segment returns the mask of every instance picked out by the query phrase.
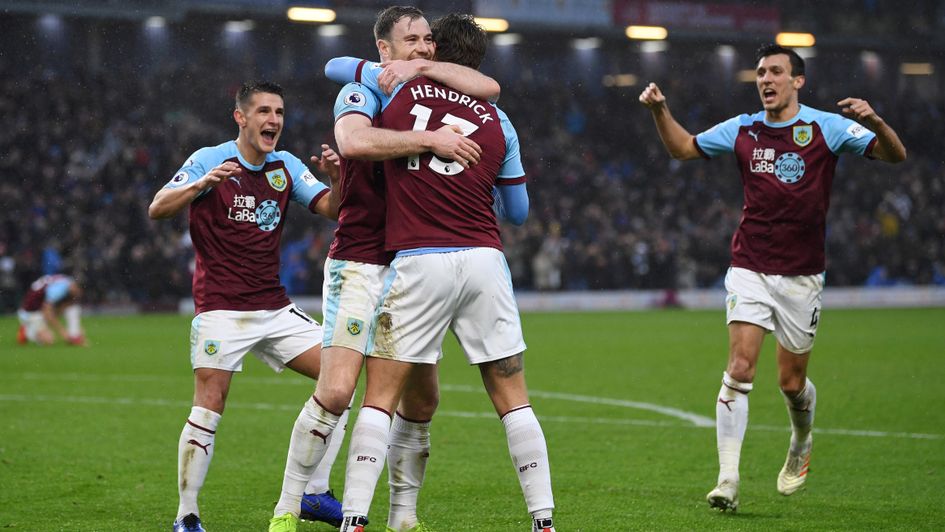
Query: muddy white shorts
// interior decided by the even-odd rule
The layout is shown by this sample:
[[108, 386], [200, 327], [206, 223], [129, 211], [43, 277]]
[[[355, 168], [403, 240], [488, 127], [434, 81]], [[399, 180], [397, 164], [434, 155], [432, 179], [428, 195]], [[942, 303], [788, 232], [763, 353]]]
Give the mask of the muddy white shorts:
[[337, 346], [348, 348], [364, 354], [366, 350], [371, 327], [388, 267], [380, 265], [352, 261], [329, 259], [325, 262], [323, 290], [323, 301], [324, 331], [323, 348]]
[[813, 346], [822, 308], [822, 297], [825, 280], [825, 274], [790, 276], [758, 273], [744, 268], [730, 267], [725, 278], [727, 323], [738, 321], [755, 324], [773, 333], [778, 342], [787, 350], [797, 354], [809, 352]]
[[447, 329], [452, 330], [472, 365], [508, 357], [525, 351], [520, 318], [513, 292], [510, 273], [503, 253], [497, 249], [484, 247], [449, 252], [402, 256], [394, 259], [387, 275], [372, 337], [372, 350], [367, 355], [415, 363], [435, 363], [442, 355], [442, 345]]
[[237, 372], [241, 371], [243, 359], [249, 351], [277, 372], [281, 372], [287, 363], [310, 348], [320, 344], [322, 340], [322, 326], [293, 303], [281, 309], [275, 310], [243, 311], [215, 310], [200, 313], [193, 319], [190, 340], [192, 368], [213, 368]]

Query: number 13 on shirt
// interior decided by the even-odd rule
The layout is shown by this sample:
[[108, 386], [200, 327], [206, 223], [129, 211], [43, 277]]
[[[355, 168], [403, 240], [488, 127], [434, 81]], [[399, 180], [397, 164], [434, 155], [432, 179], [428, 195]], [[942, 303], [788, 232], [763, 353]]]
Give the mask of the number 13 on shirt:
[[[428, 166], [434, 171], [440, 174], [449, 176], [459, 174], [464, 170], [463, 166], [452, 161], [445, 161], [433, 155]], [[414, 131], [423, 131], [427, 129], [433, 110], [421, 104], [416, 104], [410, 109], [410, 114], [416, 117], [413, 128]], [[448, 112], [440, 121], [445, 125], [455, 125], [459, 127], [463, 135], [468, 137], [480, 127]], [[407, 166], [409, 170], [420, 170], [420, 159], [419, 154], [407, 157]]]

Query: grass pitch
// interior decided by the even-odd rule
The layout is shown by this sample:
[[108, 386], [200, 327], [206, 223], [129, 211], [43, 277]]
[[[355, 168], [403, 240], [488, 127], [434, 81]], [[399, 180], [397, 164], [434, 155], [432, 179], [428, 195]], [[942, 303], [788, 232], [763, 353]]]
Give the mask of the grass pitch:
[[[714, 428], [709, 426], [728, 348], [722, 310], [525, 315], [526, 374], [550, 450], [558, 531], [663, 530], [737, 530], [942, 529], [945, 511], [945, 310], [826, 310], [809, 371], [819, 390], [814, 452], [807, 488], [791, 497], [781, 497], [774, 486], [789, 439], [788, 419], [776, 382], [773, 340], [768, 339], [760, 362], [741, 465], [741, 507], [735, 515], [709, 510], [703, 497], [713, 486], [717, 471]], [[189, 318], [177, 316], [94, 317], [84, 320], [92, 348], [17, 346], [15, 318], [0, 318], [0, 529], [47, 531], [168, 530], [176, 512], [176, 447], [193, 396], [188, 351]], [[481, 386], [477, 371], [467, 364], [451, 338], [441, 367], [442, 401], [432, 429], [432, 454], [420, 503], [421, 517], [437, 531], [526, 531], [530, 524], [507, 450], [503, 431]], [[217, 449], [200, 501], [203, 520], [210, 531], [265, 530], [279, 491], [290, 429], [312, 385], [295, 374], [276, 375], [253, 358], [234, 380], [216, 441]], [[386, 474], [375, 497], [369, 530], [383, 531], [387, 511]], [[345, 450], [333, 470], [333, 488], [341, 496]], [[331, 531], [326, 524], [302, 523], [301, 531]]]

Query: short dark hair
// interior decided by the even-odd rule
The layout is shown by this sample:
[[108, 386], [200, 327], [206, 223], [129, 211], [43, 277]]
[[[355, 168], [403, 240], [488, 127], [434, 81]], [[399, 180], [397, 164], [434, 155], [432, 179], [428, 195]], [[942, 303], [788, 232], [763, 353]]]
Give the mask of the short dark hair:
[[793, 49], [784, 47], [774, 43], [768, 43], [762, 45], [756, 52], [756, 63], [765, 57], [780, 54], [784, 54], [788, 56], [791, 64], [791, 76], [800, 76], [805, 75], [805, 61]]
[[411, 21], [424, 17], [423, 13], [419, 8], [412, 6], [391, 6], [379, 12], [374, 27], [374, 35], [376, 40], [382, 39], [389, 40], [392, 28], [401, 18], [406, 17]]
[[284, 99], [284, 92], [281, 86], [273, 82], [261, 80], [256, 80], [243, 83], [237, 92], [235, 98], [236, 102], [236, 106], [241, 108], [246, 106], [254, 94], [259, 93], [268, 93], [275, 94]]
[[444, 61], [478, 69], [484, 59], [488, 43], [488, 39], [484, 30], [475, 20], [473, 16], [468, 14], [449, 14], [434, 21], [431, 26], [431, 30], [436, 47], [435, 57], [437, 61]]

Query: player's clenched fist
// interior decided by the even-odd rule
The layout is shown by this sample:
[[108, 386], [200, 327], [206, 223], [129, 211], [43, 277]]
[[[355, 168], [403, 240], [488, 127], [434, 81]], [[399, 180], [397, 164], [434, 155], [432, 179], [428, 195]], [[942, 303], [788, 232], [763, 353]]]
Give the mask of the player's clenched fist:
[[652, 110], [656, 109], [665, 105], [666, 98], [665, 97], [656, 84], [651, 82], [643, 91], [639, 97], [639, 101], [647, 107]]

